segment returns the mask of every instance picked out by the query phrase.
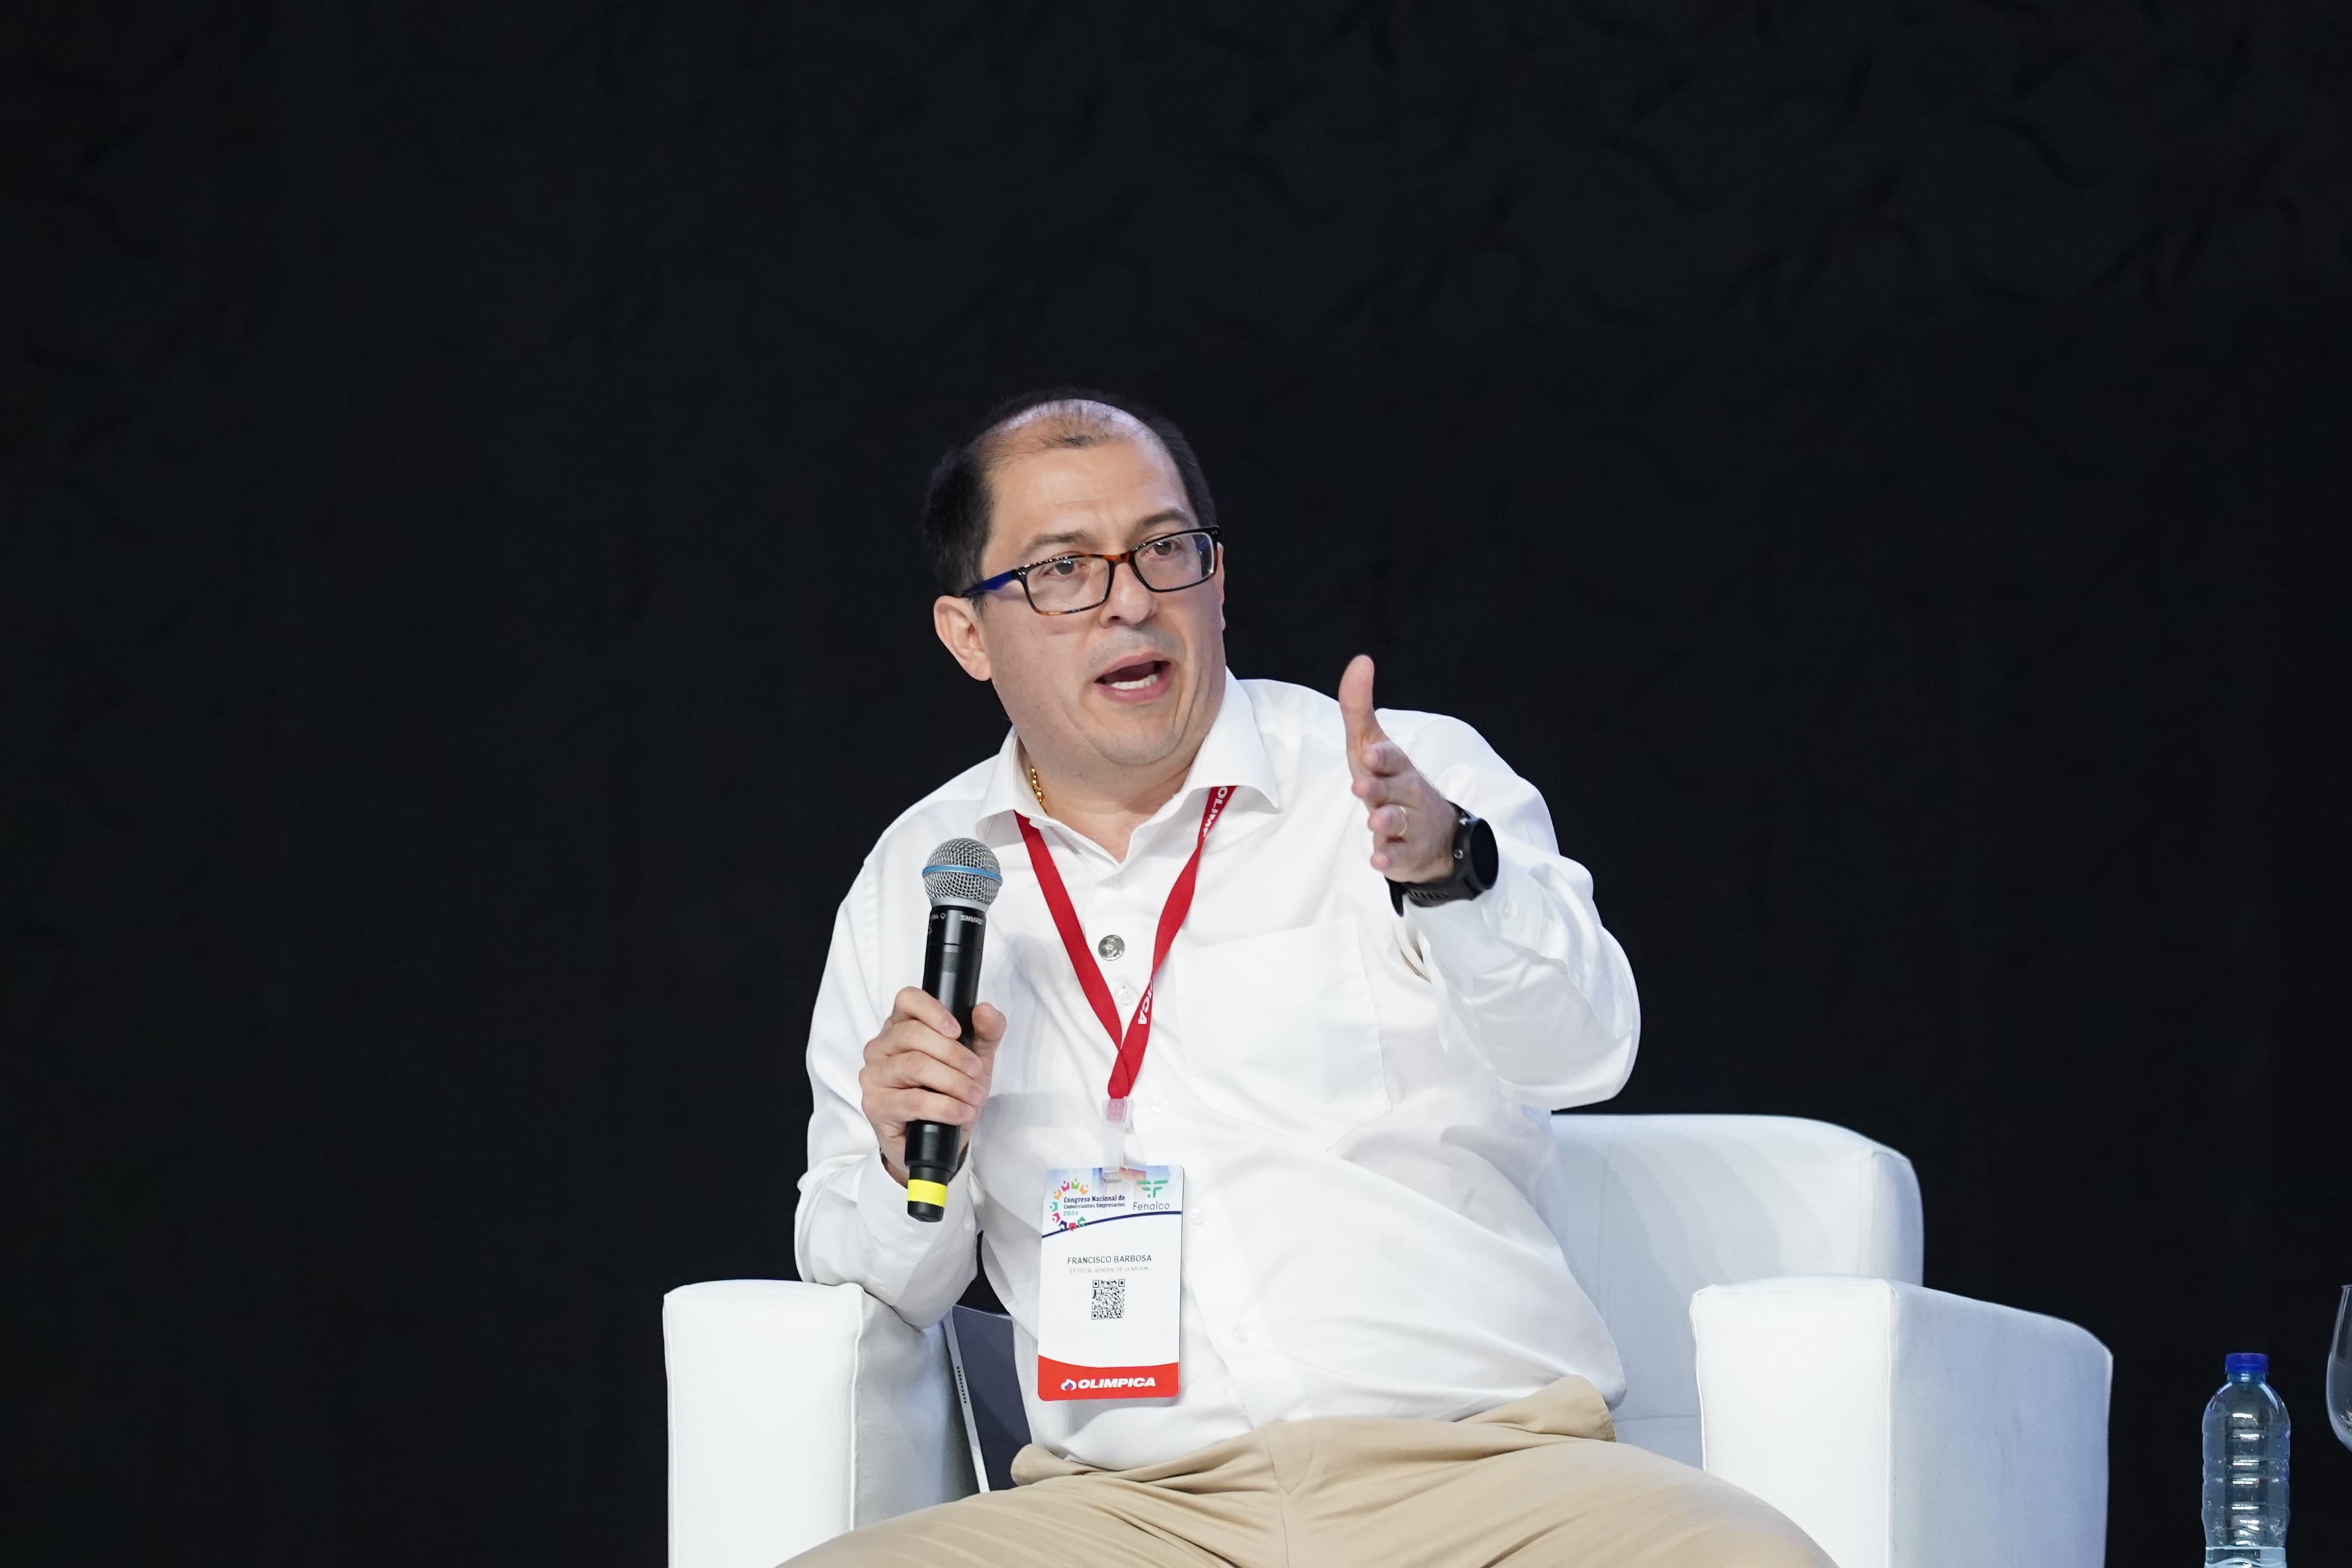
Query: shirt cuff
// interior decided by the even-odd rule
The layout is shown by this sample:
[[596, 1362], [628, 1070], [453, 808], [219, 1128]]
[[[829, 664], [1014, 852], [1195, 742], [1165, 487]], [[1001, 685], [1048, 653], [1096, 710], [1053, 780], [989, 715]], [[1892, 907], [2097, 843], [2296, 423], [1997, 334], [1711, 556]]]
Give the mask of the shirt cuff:
[[1542, 951], [1543, 900], [1523, 868], [1516, 864], [1507, 847], [1499, 847], [1496, 884], [1475, 898], [1432, 906], [1405, 903], [1403, 918], [1442, 968], [1461, 974], [1483, 973], [1518, 962], [1519, 950]]
[[913, 1261], [930, 1250], [943, 1235], [970, 1236], [975, 1227], [970, 1173], [971, 1162], [967, 1158], [948, 1184], [949, 1198], [943, 1218], [937, 1222], [919, 1221], [907, 1213], [908, 1189], [890, 1175], [877, 1153], [874, 1159], [863, 1162], [856, 1193], [856, 1206], [866, 1230], [886, 1250]]

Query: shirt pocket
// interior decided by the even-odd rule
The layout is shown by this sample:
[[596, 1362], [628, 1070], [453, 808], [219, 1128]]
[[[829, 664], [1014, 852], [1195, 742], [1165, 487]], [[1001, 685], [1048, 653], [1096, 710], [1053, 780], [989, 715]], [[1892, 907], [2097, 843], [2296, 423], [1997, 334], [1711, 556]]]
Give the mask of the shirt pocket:
[[1320, 1148], [1390, 1108], [1376, 1013], [1353, 919], [1343, 918], [1195, 949], [1185, 955], [1178, 1026], [1195, 1091], [1211, 1109]]

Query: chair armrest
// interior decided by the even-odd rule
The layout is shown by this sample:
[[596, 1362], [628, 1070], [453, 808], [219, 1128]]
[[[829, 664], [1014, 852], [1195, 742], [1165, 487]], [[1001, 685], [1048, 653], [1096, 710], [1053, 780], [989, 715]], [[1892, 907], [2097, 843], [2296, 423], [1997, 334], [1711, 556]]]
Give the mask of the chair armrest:
[[940, 1328], [918, 1331], [855, 1286], [739, 1280], [686, 1286], [667, 1294], [664, 1304], [669, 1435], [669, 1562], [672, 1568], [766, 1568], [853, 1528], [974, 1490]]
[[2095, 1568], [2103, 1562], [2107, 1481], [2106, 1431], [2111, 1355], [2091, 1333], [2063, 1321], [1883, 1279], [1853, 1277], [1788, 1277], [1700, 1289], [1692, 1301], [1706, 1469], [1778, 1507], [1843, 1568], [2007, 1568], [2026, 1563]]

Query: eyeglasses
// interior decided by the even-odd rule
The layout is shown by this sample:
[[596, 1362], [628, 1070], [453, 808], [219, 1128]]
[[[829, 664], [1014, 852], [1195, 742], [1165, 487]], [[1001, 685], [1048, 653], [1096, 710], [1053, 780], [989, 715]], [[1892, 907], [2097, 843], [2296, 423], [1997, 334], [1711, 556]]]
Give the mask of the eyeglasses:
[[1067, 615], [1091, 610], [1108, 602], [1118, 565], [1127, 563], [1146, 588], [1155, 593], [1172, 593], [1198, 585], [1214, 575], [1218, 557], [1217, 529], [1198, 529], [1155, 537], [1117, 554], [1069, 553], [1016, 567], [976, 583], [963, 592], [967, 598], [990, 593], [1018, 580], [1033, 610], [1043, 615]]

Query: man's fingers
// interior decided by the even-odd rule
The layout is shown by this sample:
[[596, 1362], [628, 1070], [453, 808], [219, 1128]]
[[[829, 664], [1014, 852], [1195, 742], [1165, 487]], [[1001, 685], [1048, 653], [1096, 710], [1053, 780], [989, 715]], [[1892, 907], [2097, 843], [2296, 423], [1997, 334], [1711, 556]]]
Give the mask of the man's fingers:
[[942, 1034], [929, 1024], [908, 1020], [894, 1020], [867, 1047], [866, 1061], [875, 1068], [898, 1056], [923, 1057], [943, 1062], [958, 1071], [977, 1077], [982, 1073], [983, 1058], [953, 1037]]
[[1416, 837], [1426, 839], [1438, 822], [1432, 787], [1420, 774], [1402, 747], [1384, 735], [1373, 708], [1373, 663], [1367, 656], [1352, 659], [1342, 678], [1339, 693], [1346, 728], [1352, 792], [1366, 805], [1368, 825], [1374, 839], [1371, 864], [1384, 873], [1398, 864], [1419, 864], [1425, 857], [1412, 847]]
[[974, 1108], [965, 1101], [929, 1090], [908, 1089], [878, 1092], [868, 1103], [869, 1119], [898, 1131], [896, 1135], [902, 1138], [905, 1125], [915, 1121], [961, 1124], [971, 1122], [977, 1116]]
[[1402, 806], [1410, 807], [1420, 804], [1421, 796], [1410, 779], [1375, 776], [1365, 779], [1354, 787], [1353, 792], [1363, 803], [1369, 816], [1375, 815], [1384, 807]]
[[953, 1040], [960, 1032], [953, 1015], [941, 1002], [918, 987], [902, 987], [895, 995], [890, 1022], [909, 1019], [925, 1025]]
[[1383, 765], [1376, 768], [1356, 767], [1350, 787], [1353, 794], [1370, 806], [1398, 801], [1412, 804], [1419, 799], [1423, 786], [1417, 772], [1393, 742], [1383, 742], [1373, 747], [1373, 752], [1383, 754]]
[[971, 1022], [974, 1049], [961, 1044], [953, 1013], [919, 988], [907, 987], [897, 993], [890, 1018], [868, 1047], [859, 1077], [863, 1108], [882, 1149], [886, 1170], [904, 1183], [904, 1131], [914, 1121], [971, 1126], [986, 1101], [992, 1054], [1005, 1033], [1006, 1020], [1000, 1010], [984, 1005], [974, 1006]]
[[874, 1068], [874, 1088], [883, 1090], [925, 1089], [957, 1100], [975, 1108], [985, 1100], [986, 1088], [975, 1075], [940, 1059], [909, 1050], [887, 1058]]
[[1351, 764], [1360, 759], [1370, 744], [1386, 739], [1375, 715], [1373, 701], [1374, 664], [1369, 656], [1359, 655], [1351, 660], [1343, 674], [1338, 692], [1346, 731], [1347, 744]]

